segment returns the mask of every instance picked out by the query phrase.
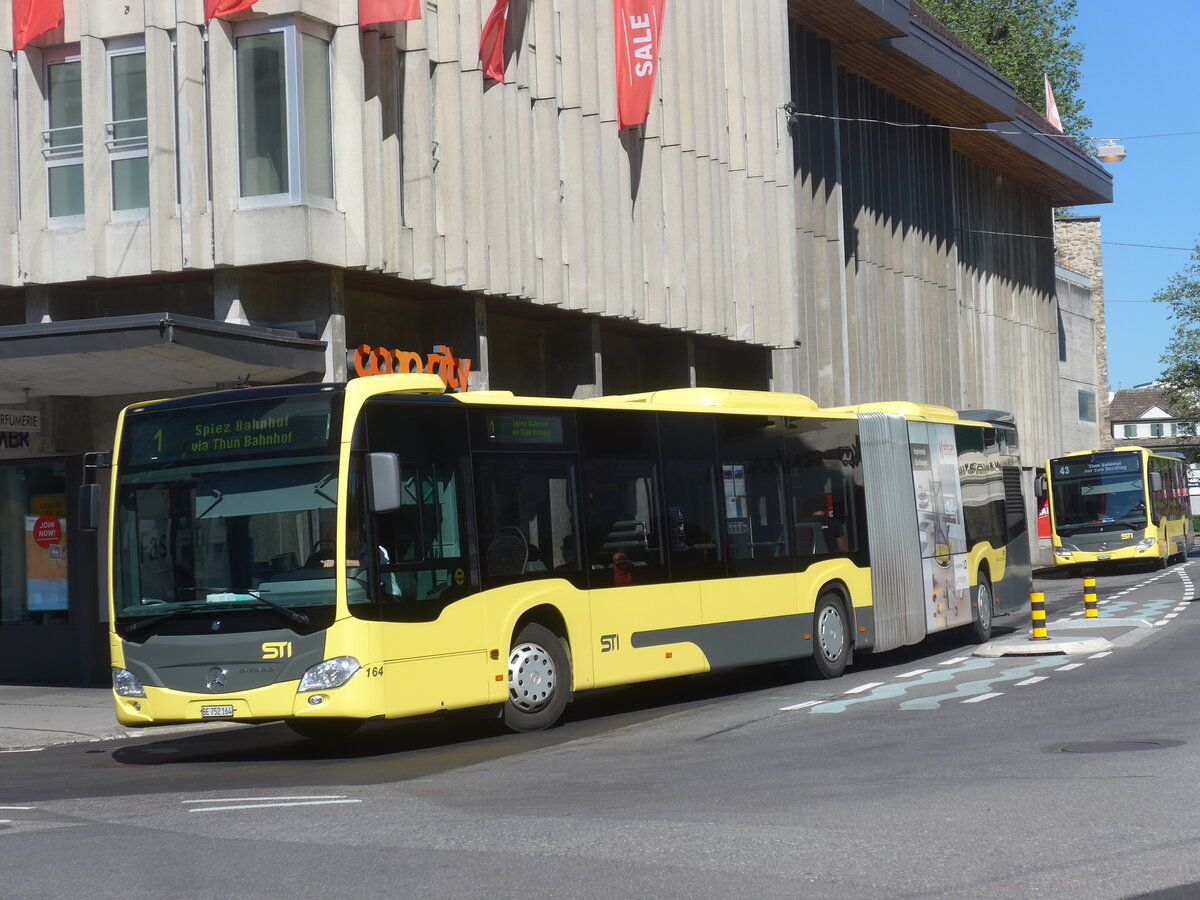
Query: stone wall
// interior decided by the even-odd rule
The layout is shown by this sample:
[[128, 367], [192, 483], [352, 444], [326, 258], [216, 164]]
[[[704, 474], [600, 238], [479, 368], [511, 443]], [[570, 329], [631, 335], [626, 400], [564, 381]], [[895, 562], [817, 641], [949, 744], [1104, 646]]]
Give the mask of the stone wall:
[[1059, 218], [1055, 222], [1055, 255], [1057, 264], [1081, 274], [1090, 279], [1095, 311], [1095, 325], [1098, 407], [1100, 433], [1106, 447], [1112, 447], [1109, 401], [1110, 394], [1107, 355], [1101, 229], [1100, 216]]

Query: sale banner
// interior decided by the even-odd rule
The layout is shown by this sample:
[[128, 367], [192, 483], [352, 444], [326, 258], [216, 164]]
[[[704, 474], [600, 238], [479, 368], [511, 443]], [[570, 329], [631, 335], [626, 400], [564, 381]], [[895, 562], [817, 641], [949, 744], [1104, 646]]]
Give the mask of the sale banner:
[[641, 125], [646, 121], [653, 93], [658, 66], [663, 12], [666, 0], [614, 0], [614, 30], [616, 73], [616, 87], [619, 129]]

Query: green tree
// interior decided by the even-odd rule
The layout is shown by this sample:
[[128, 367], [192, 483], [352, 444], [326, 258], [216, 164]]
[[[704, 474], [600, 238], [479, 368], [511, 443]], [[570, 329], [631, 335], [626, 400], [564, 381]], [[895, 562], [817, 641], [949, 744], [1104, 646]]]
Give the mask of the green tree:
[[1074, 137], [1090, 150], [1089, 134], [1093, 121], [1084, 114], [1084, 100], [1079, 96], [1080, 80], [1079, 68], [1083, 58], [1083, 46], [1071, 40], [1077, 8], [1077, 0], [921, 0], [919, 4], [976, 51], [999, 73], [1014, 84], [1018, 96], [1040, 114], [1045, 112], [1044, 74], [1048, 75], [1065, 132]]
[[[1161, 379], [1168, 387], [1168, 399], [1175, 414], [1192, 422], [1200, 422], [1200, 240], [1198, 240], [1189, 261], [1182, 270], [1171, 277], [1167, 285], [1152, 296], [1154, 301], [1168, 304], [1170, 308], [1169, 318], [1173, 324], [1173, 333], [1160, 358], [1163, 367]], [[1197, 446], [1188, 455], [1200, 462], [1200, 445], [1194, 439], [1189, 443]]]

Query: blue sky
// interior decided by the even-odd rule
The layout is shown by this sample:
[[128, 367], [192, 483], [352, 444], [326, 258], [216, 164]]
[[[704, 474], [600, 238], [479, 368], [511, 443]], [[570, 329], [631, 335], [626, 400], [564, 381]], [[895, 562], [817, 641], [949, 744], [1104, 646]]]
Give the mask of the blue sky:
[[1147, 301], [1191, 260], [1188, 251], [1121, 246], [1127, 244], [1193, 248], [1200, 239], [1200, 43], [1200, 0], [1079, 0], [1073, 40], [1083, 44], [1082, 93], [1096, 138], [1122, 138], [1128, 154], [1126, 160], [1108, 167], [1114, 179], [1114, 198], [1111, 204], [1075, 207], [1079, 214], [1101, 216], [1110, 390], [1156, 380], [1161, 370], [1160, 356], [1172, 332], [1167, 305]]

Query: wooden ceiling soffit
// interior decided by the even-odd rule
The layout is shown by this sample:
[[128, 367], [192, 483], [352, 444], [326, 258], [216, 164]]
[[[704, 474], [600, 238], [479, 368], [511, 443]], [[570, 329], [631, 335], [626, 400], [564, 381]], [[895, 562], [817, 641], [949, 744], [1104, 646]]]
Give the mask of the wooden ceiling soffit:
[[791, 20], [836, 43], [851, 41], [876, 41], [903, 36], [907, 33], [908, 15], [906, 4], [893, 0], [789, 0], [788, 9]]
[[[1047, 147], [1046, 143], [1034, 143], [1036, 138], [1013, 137], [995, 133], [958, 131], [952, 134], [952, 148], [983, 166], [997, 172], [1042, 194], [1055, 207], [1109, 203], [1112, 199], [1111, 179], [1099, 164], [1073, 149]], [[1014, 127], [1012, 122], [999, 122], [992, 127], [1004, 129]], [[1045, 159], [1052, 154], [1055, 159]]]

